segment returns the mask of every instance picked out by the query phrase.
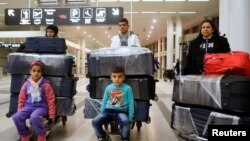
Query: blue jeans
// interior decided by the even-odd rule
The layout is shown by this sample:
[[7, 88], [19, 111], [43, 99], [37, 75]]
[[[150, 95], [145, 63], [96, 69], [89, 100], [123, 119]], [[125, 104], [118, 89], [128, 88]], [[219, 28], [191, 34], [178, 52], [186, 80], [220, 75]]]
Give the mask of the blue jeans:
[[105, 110], [105, 111], [101, 113], [92, 120], [92, 124], [95, 131], [96, 136], [99, 137], [105, 137], [106, 134], [104, 130], [103, 129], [103, 124], [104, 124], [110, 121], [115, 121], [120, 125], [121, 129], [121, 139], [129, 139], [130, 131], [130, 123], [127, 115], [125, 114], [127, 113], [119, 112], [112, 112], [112, 110]]

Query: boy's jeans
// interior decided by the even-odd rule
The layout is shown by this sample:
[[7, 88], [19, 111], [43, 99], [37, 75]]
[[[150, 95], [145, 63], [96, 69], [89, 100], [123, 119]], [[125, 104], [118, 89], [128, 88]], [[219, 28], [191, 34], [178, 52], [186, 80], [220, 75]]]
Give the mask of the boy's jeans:
[[130, 123], [127, 115], [125, 114], [127, 113], [119, 112], [113, 112], [109, 110], [105, 110], [105, 111], [101, 113], [92, 120], [92, 124], [95, 131], [96, 136], [104, 138], [106, 134], [102, 126], [106, 123], [113, 120], [117, 122], [120, 126], [121, 128], [121, 139], [129, 139], [130, 129]]

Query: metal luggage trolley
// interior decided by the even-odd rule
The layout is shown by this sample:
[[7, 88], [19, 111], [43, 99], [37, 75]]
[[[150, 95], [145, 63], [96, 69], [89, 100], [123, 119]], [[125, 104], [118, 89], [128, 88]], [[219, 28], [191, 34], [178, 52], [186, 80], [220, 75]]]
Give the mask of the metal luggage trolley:
[[[29, 73], [29, 66], [33, 60], [39, 60], [44, 62], [46, 68], [44, 72], [44, 77], [48, 79], [52, 83], [50, 83], [55, 94], [56, 100], [56, 116], [54, 122], [48, 120], [48, 117], [43, 117], [44, 121], [47, 131], [47, 137], [48, 137], [51, 129], [55, 125], [61, 122], [64, 127], [67, 121], [67, 116], [70, 116], [74, 114], [76, 109], [76, 106], [74, 102], [74, 95], [77, 93], [76, 88], [77, 82], [80, 78], [74, 76], [72, 72], [74, 61], [74, 57], [69, 55], [65, 54], [67, 48], [65, 42], [63, 38], [58, 39], [58, 38], [35, 37], [31, 39], [38, 41], [33, 44], [29, 42], [26, 42], [26, 46], [28, 45], [32, 48], [40, 48], [32, 51], [14, 53], [10, 53], [8, 57], [8, 72], [11, 73], [11, 90], [10, 88], [11, 95], [9, 111], [5, 116], [9, 118], [17, 111], [18, 97], [19, 92], [24, 81], [26, 80]], [[54, 46], [59, 48], [59, 52], [56, 51], [52, 53], [50, 48], [43, 48], [43, 44], [47, 42], [52, 42]], [[33, 134], [30, 140], [35, 139], [37, 135]], [[22, 67], [19, 67], [21, 63]]]
[[[98, 113], [98, 107], [102, 104], [96, 99], [102, 99], [106, 86], [111, 83], [110, 77], [109, 77], [112, 67], [119, 66], [124, 67], [126, 75], [125, 83], [129, 85], [132, 89], [134, 95], [135, 107], [135, 117], [134, 121], [131, 125], [131, 130], [136, 126], [139, 133], [142, 126], [142, 121], [148, 124], [152, 121], [149, 115], [149, 109], [151, 105], [149, 100], [159, 100], [155, 92], [155, 85], [158, 80], [155, 80], [152, 76], [154, 73], [154, 55], [148, 48], [140, 47], [121, 47], [119, 48], [104, 48], [91, 51], [87, 56], [88, 66], [88, 76], [90, 83], [87, 87], [90, 93], [90, 98], [87, 98], [87, 103], [85, 98], [84, 118], [94, 118]], [[116, 122], [112, 121], [104, 125], [106, 131], [110, 134], [119, 134], [120, 127]], [[92, 104], [86, 105], [91, 100], [95, 101]]]

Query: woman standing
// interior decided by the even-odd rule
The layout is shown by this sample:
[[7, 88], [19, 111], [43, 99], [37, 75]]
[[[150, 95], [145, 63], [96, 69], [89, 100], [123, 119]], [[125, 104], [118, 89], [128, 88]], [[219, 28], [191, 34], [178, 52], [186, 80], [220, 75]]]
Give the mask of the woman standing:
[[210, 20], [204, 20], [201, 24], [201, 28], [198, 37], [191, 41], [189, 47], [188, 51], [186, 67], [185, 66], [184, 74], [202, 74], [203, 70], [203, 64], [204, 66], [203, 59], [205, 54], [208, 53], [225, 53], [230, 51], [230, 47], [228, 42], [226, 38], [219, 35], [218, 29], [216, 27], [214, 23]]

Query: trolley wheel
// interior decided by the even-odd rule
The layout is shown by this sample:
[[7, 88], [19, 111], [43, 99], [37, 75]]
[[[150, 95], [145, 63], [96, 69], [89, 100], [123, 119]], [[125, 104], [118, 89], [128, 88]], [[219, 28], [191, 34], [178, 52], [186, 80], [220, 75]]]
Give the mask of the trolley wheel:
[[62, 123], [64, 127], [66, 125], [67, 117], [66, 116], [62, 116]]
[[151, 117], [148, 117], [148, 120], [146, 122], [147, 124], [151, 123]]
[[154, 99], [154, 101], [158, 101], [159, 99], [157, 95], [158, 94], [155, 94]]
[[142, 126], [142, 122], [137, 122], [136, 124], [137, 130], [139, 133]]

